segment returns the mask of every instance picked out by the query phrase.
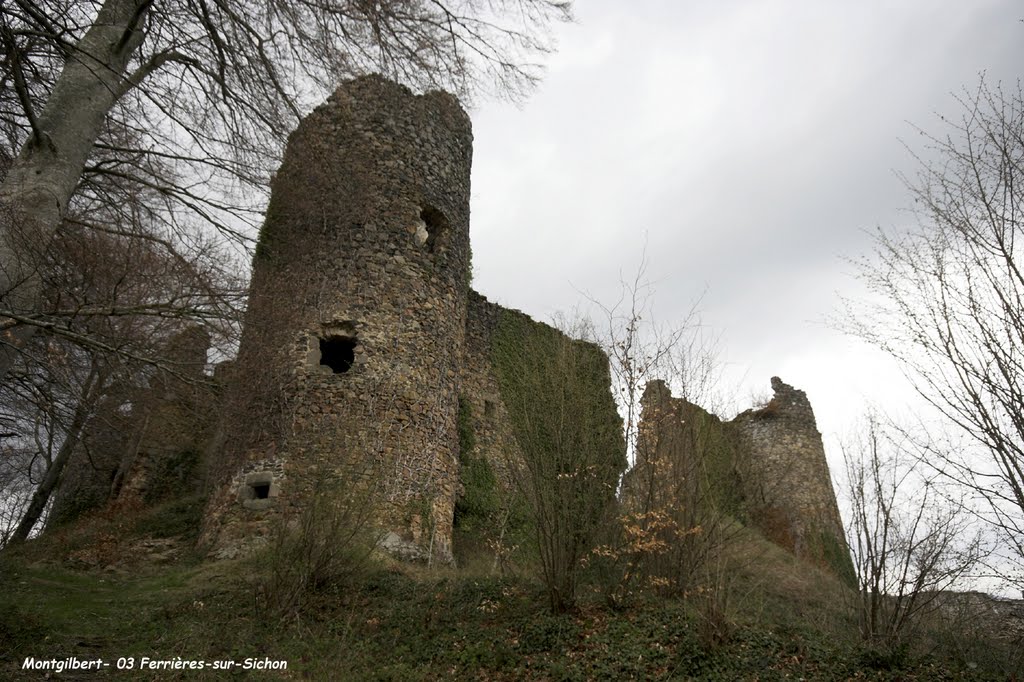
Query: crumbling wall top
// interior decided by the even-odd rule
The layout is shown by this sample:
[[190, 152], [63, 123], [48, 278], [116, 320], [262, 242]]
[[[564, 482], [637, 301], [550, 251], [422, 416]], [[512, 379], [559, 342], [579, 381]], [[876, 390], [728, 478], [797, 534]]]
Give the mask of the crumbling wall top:
[[328, 98], [325, 106], [343, 106], [364, 105], [370, 101], [414, 98], [422, 98], [435, 106], [448, 111], [452, 115], [464, 119], [466, 126], [470, 126], [470, 119], [456, 96], [441, 90], [432, 90], [416, 96], [407, 86], [394, 82], [377, 73], [354, 78], [339, 85]]
[[737, 415], [733, 421], [739, 424], [751, 421], [770, 419], [775, 420], [780, 419], [797, 423], [816, 432], [817, 428], [813, 409], [805, 391], [797, 389], [786, 383], [776, 376], [771, 378], [771, 385], [773, 392], [772, 398], [763, 406], [749, 409]]

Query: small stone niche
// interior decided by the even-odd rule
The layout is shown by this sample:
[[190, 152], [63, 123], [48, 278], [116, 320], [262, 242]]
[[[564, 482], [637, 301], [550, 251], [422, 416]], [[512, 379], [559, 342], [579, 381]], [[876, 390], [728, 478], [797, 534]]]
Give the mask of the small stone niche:
[[279, 492], [279, 487], [275, 481], [272, 472], [255, 472], [247, 475], [240, 489], [239, 494], [244, 507], [253, 510], [267, 509], [272, 505]]

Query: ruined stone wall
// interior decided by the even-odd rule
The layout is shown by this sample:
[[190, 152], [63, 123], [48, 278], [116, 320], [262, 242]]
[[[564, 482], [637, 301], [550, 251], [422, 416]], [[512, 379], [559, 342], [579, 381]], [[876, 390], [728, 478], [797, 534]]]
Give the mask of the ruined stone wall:
[[[467, 510], [476, 522], [470, 533], [461, 533], [459, 538], [503, 553], [495, 560], [516, 559], [515, 546], [520, 556], [528, 553], [527, 545], [535, 541], [525, 495], [539, 474], [548, 486], [561, 475], [566, 481], [577, 476], [597, 483], [589, 490], [594, 493], [576, 512], [602, 514], [614, 503], [614, 492], [626, 464], [621, 421], [612, 396], [608, 359], [596, 344], [573, 339], [554, 327], [535, 321], [520, 311], [504, 308], [471, 291], [469, 301], [461, 389], [473, 442], [472, 451], [462, 458], [463, 497], [472, 503]], [[493, 474], [494, 493], [487, 498], [478, 464], [481, 458]], [[564, 426], [561, 440], [548, 430], [553, 424], [552, 415], [564, 415], [575, 423]], [[564, 490], [579, 492], [566, 482]], [[573, 454], [581, 454], [574, 463]]]
[[256, 253], [247, 320], [225, 415], [221, 476], [228, 481], [213, 496], [202, 538], [228, 556], [249, 538], [269, 531], [276, 516], [302, 511], [314, 490], [327, 486], [379, 485], [373, 496], [381, 524], [389, 531], [384, 546], [411, 557], [450, 560], [451, 519], [458, 480], [456, 416], [469, 275], [469, 187], [472, 138], [469, 119], [452, 96], [437, 92], [416, 96], [401, 86], [372, 75], [346, 83], [324, 104], [305, 118], [291, 137], [272, 194]]
[[486, 459], [493, 471], [499, 484], [505, 489], [512, 490], [513, 484], [510, 467], [523, 458], [494, 369], [492, 355], [493, 340], [504, 308], [488, 300], [474, 291], [470, 290], [465, 341], [465, 353], [460, 374], [462, 394], [470, 406], [470, 425], [474, 433], [475, 446], [472, 455]]
[[728, 423], [686, 400], [674, 398], [663, 382], [650, 382], [641, 401], [642, 410], [635, 465], [624, 479], [623, 496], [627, 509], [658, 509], [682, 500], [687, 504], [712, 504], [761, 530], [768, 538], [801, 557], [845, 575], [849, 561], [842, 526], [821, 439], [807, 395], [773, 377], [774, 398], [763, 408], [744, 412]]
[[513, 471], [522, 461], [522, 455], [492, 363], [492, 344], [504, 309], [471, 290], [468, 301], [463, 360], [460, 369], [460, 454], [460, 484], [456, 499], [453, 523], [453, 546], [458, 562], [486, 560], [494, 567], [514, 560], [526, 552], [520, 537], [524, 520], [515, 514], [517, 490]]
[[[176, 454], [206, 450], [213, 488], [200, 541], [221, 557], [234, 556], [325, 498], [358, 497], [384, 532], [384, 548], [409, 559], [452, 561], [453, 517], [458, 503], [487, 485], [502, 499], [487, 503], [506, 512], [515, 489], [513, 472], [528, 454], [543, 464], [552, 433], [530, 433], [558, 409], [575, 413], [573, 440], [593, 456], [586, 475], [597, 477], [606, 497], [592, 506], [594, 515], [607, 511], [626, 461], [621, 424], [611, 392], [607, 359], [596, 345], [567, 339], [561, 332], [490, 302], [469, 289], [469, 192], [472, 134], [469, 119], [452, 96], [436, 92], [417, 97], [403, 87], [375, 75], [350, 81], [304, 120], [290, 138], [256, 248], [249, 304], [239, 355], [223, 378], [224, 394], [182, 392], [157, 382], [123, 414], [124, 400], [112, 399], [101, 410], [105, 418], [83, 439], [95, 457], [75, 460], [56, 504], [55, 519], [113, 492], [128, 500], [144, 499], [175, 478]], [[652, 382], [645, 394], [636, 464], [622, 485], [627, 507], [680, 502], [685, 510], [700, 502], [749, 519], [775, 541], [801, 556], [832, 562], [845, 554], [845, 542], [820, 438], [807, 396], [775, 378], [771, 403], [726, 423], [688, 401], [673, 398], [664, 383]], [[551, 470], [549, 478], [567, 480], [580, 472]], [[205, 365], [205, 349], [192, 363]]]
[[130, 506], [156, 502], [165, 498], [192, 494], [199, 488], [200, 454], [208, 438], [218, 406], [215, 388], [204, 374], [210, 340], [206, 331], [190, 326], [171, 337], [159, 354], [162, 366], [151, 375], [145, 385], [122, 385], [109, 391], [84, 429], [79, 443], [67, 464], [48, 519], [48, 526], [74, 520], [83, 513], [113, 503]]
[[641, 410], [635, 453], [635, 463], [623, 480], [621, 497], [627, 510], [641, 513], [655, 509], [664, 510], [677, 507], [710, 506], [720, 512], [736, 516], [740, 514], [743, 502], [739, 482], [738, 458], [741, 444], [734, 430], [714, 415], [682, 398], [674, 398], [664, 382], [656, 380], [648, 383], [640, 402]]
[[757, 410], [749, 410], [737, 416], [732, 423], [743, 437], [748, 454], [743, 486], [756, 523], [769, 538], [800, 556], [814, 559], [841, 571], [841, 564], [849, 561], [846, 549], [845, 538], [822, 441], [810, 403], [804, 391], [797, 390], [775, 377], [770, 380], [774, 395], [767, 405]]

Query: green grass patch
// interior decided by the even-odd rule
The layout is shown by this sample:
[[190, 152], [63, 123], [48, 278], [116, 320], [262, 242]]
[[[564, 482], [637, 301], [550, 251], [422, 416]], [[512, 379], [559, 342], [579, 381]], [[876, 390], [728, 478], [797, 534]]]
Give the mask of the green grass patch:
[[[774, 680], [796, 679], [845, 680], [1006, 679], [1006, 670], [975, 668], [934, 655], [907, 656], [898, 661], [882, 660], [857, 645], [855, 633], [813, 627], [806, 618], [781, 623], [770, 616], [774, 609], [739, 608], [731, 636], [714, 647], [699, 638], [701, 612], [693, 599], [643, 600], [630, 609], [614, 611], [586, 601], [572, 614], [551, 615], [540, 586], [532, 582], [505, 578], [469, 578], [458, 574], [383, 567], [371, 571], [356, 583], [323, 587], [298, 615], [283, 621], [261, 612], [254, 594], [253, 562], [178, 565], [126, 574], [75, 571], [6, 554], [0, 567], [0, 678], [38, 679], [19, 670], [24, 657], [174, 658], [217, 660], [263, 657], [288, 661], [287, 679], [404, 680], [468, 679], [541, 680], [641, 679]], [[218, 679], [214, 673], [135, 672], [130, 679]]]

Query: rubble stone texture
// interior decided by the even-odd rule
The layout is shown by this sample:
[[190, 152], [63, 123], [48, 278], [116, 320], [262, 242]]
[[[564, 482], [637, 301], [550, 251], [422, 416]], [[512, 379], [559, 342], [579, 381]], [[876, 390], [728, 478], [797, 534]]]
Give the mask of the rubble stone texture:
[[[199, 543], [219, 557], [237, 556], [270, 539], [277, 530], [334, 499], [382, 532], [381, 547], [403, 559], [453, 562], [453, 523], [457, 503], [470, 499], [467, 489], [495, 509], [474, 510], [500, 540], [524, 459], [516, 423], [505, 400], [555, 400], [549, 396], [502, 396], [502, 382], [546, 366], [531, 354], [496, 355], [501, 329], [516, 329], [518, 349], [550, 347], [561, 333], [493, 303], [470, 289], [469, 195], [472, 135], [469, 118], [452, 96], [438, 91], [419, 96], [376, 75], [346, 82], [291, 135], [256, 248], [247, 318], [237, 359], [217, 368], [214, 391], [161, 380], [128, 401], [134, 406], [126, 415], [114, 398], [85, 435], [92, 464], [79, 457], [66, 478], [55, 507], [55, 517], [73, 518], [77, 510], [107, 500], [146, 498], [191, 465], [179, 461], [183, 453], [202, 453], [212, 490]], [[846, 555], [843, 535], [820, 436], [806, 395], [773, 378], [774, 399], [763, 408], [724, 422], [697, 406], [673, 397], [663, 382], [651, 382], [644, 396], [636, 465], [621, 485], [626, 508], [647, 493], [659, 504], [707, 498], [744, 517], [797, 555], [834, 566]], [[577, 383], [601, 426], [614, 431], [616, 456], [608, 459], [606, 488], [614, 490], [626, 460], [607, 372], [592, 373]], [[209, 340], [182, 336], [182, 360], [201, 376]], [[460, 468], [460, 456], [477, 471], [475, 483]], [[469, 449], [460, 454], [460, 428]], [[534, 404], [541, 411], [565, 406]]]
[[[763, 532], [772, 541], [801, 557], [846, 577], [851, 569], [845, 538], [821, 438], [807, 394], [775, 378], [770, 381], [775, 395], [764, 407], [743, 412], [727, 423], [684, 399], [674, 397], [662, 381], [650, 382], [644, 392], [636, 465], [627, 476], [623, 487], [626, 506], [663, 505], [682, 494], [720, 504], [727, 513], [739, 515]], [[686, 486], [696, 478], [710, 482], [711, 491], [692, 491]]]
[[364, 481], [386, 529], [385, 548], [407, 557], [451, 561], [451, 520], [459, 484], [456, 421], [469, 280], [469, 190], [472, 134], [469, 119], [452, 96], [438, 91], [415, 97], [406, 88], [375, 76], [350, 81], [304, 120], [290, 138], [284, 161], [273, 183], [272, 196], [258, 246], [245, 331], [229, 393], [222, 461], [234, 471], [232, 481], [215, 494], [206, 536], [228, 555], [247, 537], [268, 532], [274, 515], [299, 511], [314, 489]]
[[810, 403], [805, 393], [773, 377], [771, 383], [774, 395], [767, 405], [758, 410], [749, 410], [737, 416], [732, 422], [741, 434], [746, 446], [745, 492], [755, 514], [755, 520], [768, 537], [800, 556], [816, 558], [829, 563], [830, 559], [847, 556], [843, 528], [833, 488], [822, 441]]

